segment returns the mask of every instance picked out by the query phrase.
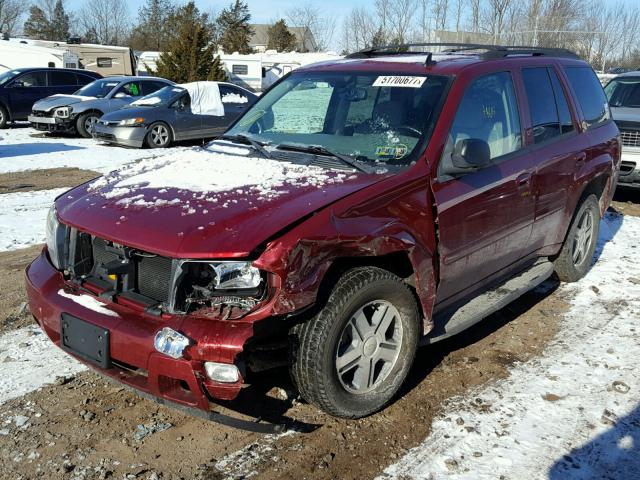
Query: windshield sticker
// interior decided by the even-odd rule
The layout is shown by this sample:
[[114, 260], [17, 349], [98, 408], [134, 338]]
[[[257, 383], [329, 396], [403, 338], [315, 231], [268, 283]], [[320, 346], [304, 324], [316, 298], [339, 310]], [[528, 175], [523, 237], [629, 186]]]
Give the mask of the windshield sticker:
[[407, 154], [408, 148], [405, 144], [398, 144], [397, 145], [387, 146], [377, 146], [375, 152], [376, 156], [384, 158], [390, 158], [399, 159], [403, 157]]
[[379, 76], [372, 85], [374, 87], [394, 87], [415, 88], [419, 88], [423, 85], [426, 80], [426, 77], [414, 76]]

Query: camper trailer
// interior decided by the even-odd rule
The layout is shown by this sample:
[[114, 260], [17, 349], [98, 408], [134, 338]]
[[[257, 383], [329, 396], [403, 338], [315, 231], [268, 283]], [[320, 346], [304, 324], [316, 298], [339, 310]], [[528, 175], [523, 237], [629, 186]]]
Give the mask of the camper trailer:
[[160, 57], [161, 52], [155, 51], [144, 51], [142, 52], [136, 52], [137, 68], [138, 75], [142, 76], [153, 75], [157, 68], [157, 63]]
[[64, 49], [74, 53], [79, 57], [80, 67], [99, 73], [103, 76], [118, 75], [137, 75], [136, 60], [132, 50], [126, 47], [102, 45], [82, 43], [77, 39], [70, 39], [69, 42], [59, 42], [40, 40], [28, 40], [28, 43], [32, 45]]
[[11, 41], [0, 40], [0, 72], [26, 67], [45, 67], [68, 68], [79, 68], [79, 57], [74, 53], [64, 49], [35, 46], [11, 40]]

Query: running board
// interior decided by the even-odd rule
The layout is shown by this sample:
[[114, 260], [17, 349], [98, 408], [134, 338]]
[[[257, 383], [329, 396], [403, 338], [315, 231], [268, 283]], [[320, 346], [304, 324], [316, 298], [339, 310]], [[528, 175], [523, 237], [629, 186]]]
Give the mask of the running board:
[[434, 343], [454, 335], [468, 328], [495, 312], [503, 308], [526, 292], [531, 290], [549, 278], [554, 270], [552, 262], [546, 260], [536, 264], [507, 281], [503, 284], [478, 296], [456, 309], [449, 309], [434, 317], [435, 328], [427, 336], [423, 337], [421, 344], [425, 345]]

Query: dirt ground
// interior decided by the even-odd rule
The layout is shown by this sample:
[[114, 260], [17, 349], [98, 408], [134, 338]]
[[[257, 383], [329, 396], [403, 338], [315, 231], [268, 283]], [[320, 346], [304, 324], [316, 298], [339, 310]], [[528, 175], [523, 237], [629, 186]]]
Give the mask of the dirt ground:
[[99, 176], [99, 173], [88, 170], [84, 170], [76, 168], [56, 168], [52, 169], [38, 170], [4, 173], [0, 175], [0, 194], [51, 189], [63, 187], [72, 187], [83, 183]]
[[[269, 392], [267, 397], [252, 397], [252, 410], [265, 418], [277, 418], [282, 414], [316, 428], [307, 433], [292, 432], [279, 436], [258, 434], [230, 428], [178, 412], [142, 398], [88, 371], [4, 404], [0, 408], [0, 479], [103, 479], [110, 478], [179, 479], [200, 479], [243, 478], [252, 473], [260, 479], [355, 479], [372, 478], [426, 437], [434, 415], [446, 415], [446, 401], [507, 374], [509, 366], [540, 354], [556, 331], [559, 319], [568, 306], [568, 299], [557, 290], [557, 283], [550, 281], [466, 332], [446, 341], [420, 349], [407, 384], [395, 402], [382, 412], [359, 421], [336, 420], [293, 398], [286, 371], [278, 371], [264, 379], [264, 384], [251, 387], [245, 394]], [[27, 263], [38, 254], [39, 246], [0, 254], [0, 332], [29, 323], [28, 313], [20, 313], [23, 301], [22, 272]], [[613, 208], [626, 215], [640, 215], [640, 193], [622, 192], [616, 195]], [[478, 410], [491, 407], [481, 398], [476, 398]], [[0, 362], [7, 360], [0, 351]], [[462, 419], [450, 418], [462, 425]], [[30, 176], [28, 183], [36, 184]]]

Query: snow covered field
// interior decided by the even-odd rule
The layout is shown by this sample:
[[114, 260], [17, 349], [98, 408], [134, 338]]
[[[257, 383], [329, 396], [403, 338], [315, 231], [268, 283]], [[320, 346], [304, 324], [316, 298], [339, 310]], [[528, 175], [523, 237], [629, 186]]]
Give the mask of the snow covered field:
[[386, 469], [381, 478], [532, 479], [570, 480], [640, 478], [640, 371], [637, 366], [640, 355], [640, 259], [637, 252], [628, 248], [640, 239], [640, 218], [607, 214], [601, 225], [596, 264], [585, 278], [576, 284], [563, 286], [562, 291], [572, 297], [570, 310], [565, 314], [557, 337], [542, 357], [513, 368], [508, 379], [493, 383], [482, 389], [451, 400], [444, 408], [446, 415], [436, 420], [428, 438], [398, 462]]

